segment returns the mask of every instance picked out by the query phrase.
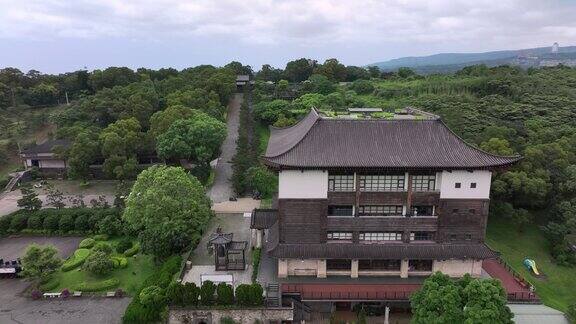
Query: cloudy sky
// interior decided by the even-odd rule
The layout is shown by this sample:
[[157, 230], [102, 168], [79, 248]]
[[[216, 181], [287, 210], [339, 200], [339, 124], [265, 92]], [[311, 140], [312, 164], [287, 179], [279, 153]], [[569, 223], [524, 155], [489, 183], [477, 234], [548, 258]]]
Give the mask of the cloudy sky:
[[258, 68], [265, 62], [282, 68], [288, 60], [305, 57], [321, 60], [334, 57], [346, 64], [361, 65], [403, 56], [416, 56], [447, 52], [475, 52], [548, 46], [556, 41], [562, 45], [576, 45], [576, 0], [473, 0], [299, 0], [70, 0], [0, 0], [0, 67], [14, 66], [24, 70], [33, 69], [51, 73], [76, 70], [85, 67], [91, 70], [108, 66], [151, 67], [170, 67], [181, 68], [201, 64], [222, 65], [234, 59]]

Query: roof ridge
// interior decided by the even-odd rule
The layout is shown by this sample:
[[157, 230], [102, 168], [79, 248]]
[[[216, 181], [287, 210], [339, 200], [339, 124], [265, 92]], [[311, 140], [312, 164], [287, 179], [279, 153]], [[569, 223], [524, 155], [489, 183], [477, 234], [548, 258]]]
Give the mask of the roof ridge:
[[[304, 124], [309, 118], [311, 115], [314, 119], [311, 124], [311, 125], [307, 127], [306, 131], [298, 134], [299, 138], [293, 143], [292, 143], [290, 147], [280, 153], [273, 155], [268, 155], [268, 152], [265, 153], [264, 157], [269, 158], [274, 158], [279, 157], [289, 152], [295, 148], [306, 136], [314, 126], [321, 118], [317, 111], [315, 107], [312, 107], [310, 112], [303, 118], [297, 123], [289, 127], [283, 128], [274, 128], [275, 130], [280, 131], [294, 129], [298, 126]], [[270, 146], [270, 140], [267, 145]]]

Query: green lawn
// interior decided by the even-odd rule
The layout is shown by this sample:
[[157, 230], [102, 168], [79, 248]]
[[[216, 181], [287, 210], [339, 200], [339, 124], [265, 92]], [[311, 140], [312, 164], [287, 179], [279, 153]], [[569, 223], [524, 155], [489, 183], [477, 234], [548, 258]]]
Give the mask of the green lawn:
[[[66, 272], [58, 271], [51, 280], [55, 280], [59, 281], [58, 286], [49, 291], [60, 292], [65, 288], [71, 291], [75, 290], [75, 286], [82, 282], [93, 283], [108, 279], [115, 278], [120, 281], [120, 285], [117, 287], [122, 289], [130, 295], [132, 295], [137, 292], [142, 282], [154, 272], [155, 267], [152, 256], [140, 254], [128, 258], [128, 264], [126, 268], [115, 269], [108, 275], [100, 277], [81, 270], [81, 266]], [[118, 239], [113, 239], [105, 242], [107, 242], [114, 246]], [[112, 256], [117, 256], [117, 254], [112, 254]], [[116, 288], [108, 290], [115, 290]]]
[[[536, 287], [536, 292], [545, 304], [562, 311], [566, 311], [567, 307], [576, 302], [576, 268], [562, 267], [553, 263], [547, 247], [547, 241], [543, 236], [541, 232], [536, 225], [531, 225], [526, 228], [523, 233], [519, 233], [511, 223], [505, 220], [490, 220], [488, 225], [487, 236], [487, 242], [490, 247], [502, 253], [502, 258], [533, 285]], [[536, 278], [524, 267], [522, 262], [527, 257], [535, 260], [538, 270], [548, 277], [542, 280]]]

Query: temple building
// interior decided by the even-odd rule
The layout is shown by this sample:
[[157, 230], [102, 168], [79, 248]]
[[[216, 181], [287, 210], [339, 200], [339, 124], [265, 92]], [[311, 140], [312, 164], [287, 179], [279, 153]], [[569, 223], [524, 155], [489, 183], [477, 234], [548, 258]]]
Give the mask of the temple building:
[[279, 191], [272, 209], [256, 210], [251, 215], [256, 244], [261, 244], [265, 254], [277, 264], [277, 276], [284, 293], [301, 294], [303, 300], [390, 300], [385, 283], [404, 284], [404, 299], [420, 285], [409, 286], [419, 281], [410, 278], [424, 278], [437, 270], [454, 277], [460, 277], [467, 273], [475, 277], [480, 277], [483, 260], [496, 257], [496, 253], [484, 244], [489, 204], [492, 172], [509, 166], [521, 160], [521, 156], [499, 156], [485, 152], [465, 142], [449, 129], [438, 116], [409, 108], [400, 118], [384, 119], [343, 119], [322, 117], [314, 108], [297, 124], [287, 128], [273, 128], [263, 162], [279, 175]]

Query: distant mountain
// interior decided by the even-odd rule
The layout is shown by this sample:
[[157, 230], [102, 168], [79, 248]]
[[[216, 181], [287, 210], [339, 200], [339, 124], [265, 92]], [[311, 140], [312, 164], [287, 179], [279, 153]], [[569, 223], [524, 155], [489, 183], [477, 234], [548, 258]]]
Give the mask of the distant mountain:
[[518, 65], [526, 67], [543, 65], [548, 66], [558, 64], [566, 61], [568, 65], [576, 64], [576, 61], [572, 62], [576, 57], [576, 46], [568, 46], [566, 47], [558, 47], [557, 53], [552, 53], [552, 47], [544, 47], [516, 50], [509, 50], [478, 53], [444, 53], [427, 56], [417, 57], [404, 57], [370, 64], [367, 66], [377, 66], [384, 71], [392, 71], [402, 67], [409, 67], [423, 74], [446, 72], [454, 72], [466, 66], [478, 64], [485, 64], [489, 66], [494, 66], [506, 64]]

